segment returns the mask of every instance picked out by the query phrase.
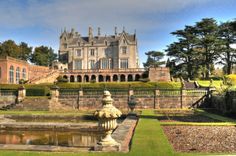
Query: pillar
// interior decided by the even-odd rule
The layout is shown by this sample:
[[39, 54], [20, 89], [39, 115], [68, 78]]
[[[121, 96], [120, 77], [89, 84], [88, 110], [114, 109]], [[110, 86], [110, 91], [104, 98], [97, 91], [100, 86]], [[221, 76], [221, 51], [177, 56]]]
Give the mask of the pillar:
[[55, 101], [53, 102], [58, 102], [59, 96], [59, 87], [55, 85], [56, 86], [51, 87], [50, 90], [51, 100]]
[[160, 97], [159, 99], [160, 95], [160, 90], [158, 89], [155, 90], [154, 101], [154, 109], [160, 109]]
[[21, 102], [25, 99], [26, 95], [26, 90], [24, 86], [20, 86], [18, 89], [18, 93], [17, 102]]

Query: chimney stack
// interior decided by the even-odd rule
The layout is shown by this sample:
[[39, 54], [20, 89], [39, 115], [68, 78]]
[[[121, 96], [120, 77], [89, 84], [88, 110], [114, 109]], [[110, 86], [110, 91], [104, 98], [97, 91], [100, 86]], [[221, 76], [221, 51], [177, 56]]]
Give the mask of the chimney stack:
[[98, 36], [99, 38], [101, 34], [100, 31], [101, 30], [99, 26], [98, 29]]
[[89, 27], [88, 38], [89, 36], [89, 42], [92, 41], [93, 35], [93, 31], [91, 27]]
[[117, 36], [117, 27], [115, 27], [115, 36]]

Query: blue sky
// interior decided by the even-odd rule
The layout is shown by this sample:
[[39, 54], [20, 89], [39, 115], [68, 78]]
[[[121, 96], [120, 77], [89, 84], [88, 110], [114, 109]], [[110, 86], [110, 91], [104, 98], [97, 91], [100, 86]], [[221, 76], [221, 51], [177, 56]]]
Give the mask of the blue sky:
[[192, 25], [203, 18], [212, 17], [216, 19], [217, 21], [222, 22], [234, 19], [236, 16], [236, 0], [150, 0], [121, 0], [117, 1], [113, 0], [0, 0], [0, 42], [11, 39], [18, 43], [22, 41], [27, 43], [32, 46], [37, 46], [44, 45], [52, 47], [57, 53], [59, 44], [59, 37], [61, 30], [65, 27], [69, 30], [73, 28], [85, 37], [88, 31], [88, 27], [91, 26], [96, 31], [97, 27], [101, 27], [101, 33], [109, 35], [114, 33], [114, 27], [118, 26], [118, 31], [122, 31], [123, 25], [128, 33], [133, 33], [136, 28], [138, 39], [138, 43], [140, 59], [141, 62], [147, 61], [144, 53], [150, 50], [157, 50], [162, 51], [167, 48], [165, 47], [174, 41], [175, 41], [175, 37], [169, 34], [178, 29], [183, 29], [185, 25]]

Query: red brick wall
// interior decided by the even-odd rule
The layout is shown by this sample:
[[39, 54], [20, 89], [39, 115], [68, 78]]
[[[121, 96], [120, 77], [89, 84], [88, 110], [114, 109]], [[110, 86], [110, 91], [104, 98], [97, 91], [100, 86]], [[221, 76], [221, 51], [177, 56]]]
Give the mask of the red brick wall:
[[160, 67], [158, 68], [149, 68], [149, 77], [150, 81], [154, 82], [161, 81], [170, 81], [170, 73], [169, 68]]

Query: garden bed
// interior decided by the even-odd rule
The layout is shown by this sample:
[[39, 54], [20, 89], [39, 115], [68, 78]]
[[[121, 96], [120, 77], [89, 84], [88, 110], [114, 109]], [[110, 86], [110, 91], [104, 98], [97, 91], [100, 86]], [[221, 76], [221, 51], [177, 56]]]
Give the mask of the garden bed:
[[199, 114], [195, 114], [193, 115], [187, 115], [171, 116], [167, 116], [169, 115], [163, 116], [158, 116], [157, 119], [162, 122], [224, 122], [216, 119], [215, 119], [205, 116]]
[[212, 153], [231, 153], [236, 152], [236, 141], [235, 143], [236, 135], [236, 128], [233, 126], [163, 126], [163, 129], [169, 141], [172, 145], [175, 150], [179, 152], [193, 152]]

